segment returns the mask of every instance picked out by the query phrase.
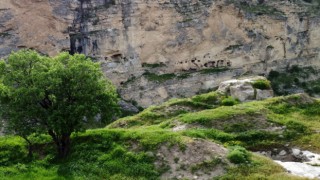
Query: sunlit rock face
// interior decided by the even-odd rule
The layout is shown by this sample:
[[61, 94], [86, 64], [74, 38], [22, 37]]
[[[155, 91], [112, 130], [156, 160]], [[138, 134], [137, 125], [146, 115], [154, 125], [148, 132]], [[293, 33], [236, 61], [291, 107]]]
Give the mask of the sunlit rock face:
[[295, 4], [288, 1], [246, 0], [241, 1], [221, 0], [160, 0], [156, 1], [146, 0], [0, 0], [0, 57], [5, 57], [13, 50], [24, 48], [32, 48], [44, 54], [54, 55], [61, 51], [67, 51], [71, 53], [84, 53], [95, 61], [99, 61], [105, 73], [118, 87], [123, 99], [135, 101], [141, 106], [146, 107], [152, 104], [156, 104], [173, 97], [189, 96], [216, 88], [220, 82], [246, 74], [253, 74], [266, 75], [271, 70], [280, 70], [295, 64], [306, 66], [319, 67], [320, 28], [320, 20], [318, 15], [310, 13], [310, 3]]

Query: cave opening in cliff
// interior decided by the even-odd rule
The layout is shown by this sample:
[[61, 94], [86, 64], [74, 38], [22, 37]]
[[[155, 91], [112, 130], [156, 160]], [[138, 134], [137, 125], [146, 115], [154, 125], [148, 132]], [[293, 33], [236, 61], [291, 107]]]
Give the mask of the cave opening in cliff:
[[70, 35], [70, 47], [69, 54], [74, 55], [76, 53], [80, 53], [78, 54], [84, 53], [84, 51], [82, 43], [82, 38], [79, 38], [79, 35]]

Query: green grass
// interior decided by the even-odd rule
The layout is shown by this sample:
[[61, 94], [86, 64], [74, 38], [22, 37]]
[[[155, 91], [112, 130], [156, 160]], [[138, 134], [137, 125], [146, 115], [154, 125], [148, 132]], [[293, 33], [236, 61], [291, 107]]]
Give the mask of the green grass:
[[170, 119], [182, 114], [187, 114], [185, 113], [200, 111], [206, 109], [212, 109], [216, 107], [221, 104], [221, 101], [227, 98], [222, 94], [215, 92], [210, 92], [205, 94], [195, 96], [191, 98], [177, 99], [172, 99], [158, 106], [152, 106], [146, 109], [140, 113], [134, 116], [130, 116], [122, 118], [108, 125], [109, 128], [122, 127], [126, 127], [124, 128], [143, 126], [150, 125], [159, 124]]
[[[195, 96], [191, 98], [179, 99], [173, 99], [161, 105], [150, 107], [138, 115], [124, 118], [113, 123], [107, 128], [122, 127], [126, 128], [153, 127], [170, 130], [180, 124], [188, 124], [189, 128], [180, 132], [184, 136], [208, 139], [227, 145], [241, 145], [250, 149], [268, 148], [282, 143], [291, 142], [298, 142], [299, 138], [312, 136], [313, 132], [320, 129], [320, 103], [303, 95], [295, 95], [273, 98], [262, 101], [256, 101], [238, 104], [231, 106], [220, 106], [224, 100], [228, 99], [224, 95], [214, 92]], [[286, 128], [282, 131], [270, 131], [274, 126]], [[182, 107], [187, 107], [190, 109], [181, 110]]]
[[[114, 178], [127, 179], [134, 177], [134, 179], [158, 179], [161, 171], [157, 170], [154, 165], [155, 157], [147, 153], [156, 150], [158, 146], [164, 143], [168, 145], [172, 144], [184, 146], [183, 145], [181, 136], [165, 130], [148, 128], [150, 129], [130, 130], [115, 129], [111, 130], [102, 129], [100, 130], [93, 130], [82, 133], [74, 134], [72, 138], [72, 153], [64, 160], [59, 160], [55, 159], [55, 152], [52, 144], [46, 147], [41, 144], [37, 144], [38, 149], [34, 153], [35, 155], [32, 161], [25, 160], [27, 153], [24, 141], [17, 137], [12, 137], [0, 138], [0, 146], [1, 150], [0, 161], [1, 159], [0, 176], [4, 179], [110, 179]], [[133, 147], [139, 148], [139, 151], [132, 151]]]
[[[186, 147], [185, 143], [198, 138], [213, 141], [226, 147], [231, 146], [241, 146], [251, 150], [267, 149], [287, 144], [320, 153], [319, 133], [320, 127], [320, 101], [308, 97], [304, 95], [295, 95], [272, 98], [261, 101], [246, 102], [231, 106], [221, 106], [222, 101], [226, 99], [225, 95], [214, 92], [195, 96], [191, 98], [173, 99], [158, 106], [153, 106], [136, 115], [123, 118], [116, 121], [104, 129], [89, 130], [85, 132], [72, 134], [72, 152], [68, 158], [62, 161], [55, 158], [55, 148], [49, 136], [43, 135], [29, 137], [34, 143], [34, 159], [27, 158], [27, 147], [23, 139], [16, 137], [8, 136], [0, 138], [0, 178], [5, 179], [128, 179], [159, 179], [160, 175], [168, 170], [168, 167], [156, 168], [154, 164], [158, 148], [164, 145], [169, 148], [178, 145], [183, 151]], [[230, 153], [234, 162], [241, 162], [237, 165], [223, 164], [229, 170], [219, 179], [303, 179], [287, 175], [281, 167], [266, 158], [252, 154], [243, 153], [243, 148], [239, 147], [236, 152], [231, 151]], [[195, 175], [200, 169], [206, 173], [206, 169], [211, 169], [222, 162], [213, 156], [211, 160], [193, 165], [190, 169]], [[176, 132], [171, 129], [179, 125], [187, 125], [186, 129]], [[275, 126], [286, 128], [281, 131], [271, 131], [267, 129]]]
[[240, 104], [242, 105], [234, 106], [222, 106], [215, 109], [209, 110], [204, 110], [199, 112], [193, 113], [184, 114], [179, 117], [179, 121], [186, 123], [198, 123], [204, 125], [210, 126], [210, 125], [214, 124], [215, 121], [223, 121], [231, 118], [236, 116], [245, 115], [253, 115], [257, 113], [260, 109], [253, 106], [251, 106], [247, 104]]
[[163, 63], [161, 62], [159, 63], [150, 64], [148, 63], [142, 63], [142, 67], [149, 68], [157, 68], [167, 66]]

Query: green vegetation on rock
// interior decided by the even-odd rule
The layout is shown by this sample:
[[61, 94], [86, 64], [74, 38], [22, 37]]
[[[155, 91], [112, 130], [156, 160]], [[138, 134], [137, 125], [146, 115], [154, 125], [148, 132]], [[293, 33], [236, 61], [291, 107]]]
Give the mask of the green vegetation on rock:
[[252, 85], [254, 88], [263, 90], [270, 89], [271, 89], [271, 86], [270, 81], [266, 80], [257, 80], [253, 82]]
[[177, 76], [173, 73], [169, 74], [164, 74], [158, 75], [153, 73], [147, 72], [146, 72], [142, 75], [145, 76], [148, 80], [153, 81], [155, 81], [160, 83], [174, 78]]

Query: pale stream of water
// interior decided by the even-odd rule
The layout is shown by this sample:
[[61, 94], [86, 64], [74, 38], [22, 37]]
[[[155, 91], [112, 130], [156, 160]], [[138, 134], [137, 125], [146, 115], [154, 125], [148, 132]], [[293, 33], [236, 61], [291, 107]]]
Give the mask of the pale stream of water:
[[276, 162], [285, 168], [289, 173], [299, 176], [311, 178], [316, 178], [320, 179], [320, 154], [313, 153], [309, 151], [301, 151], [300, 154], [301, 155], [307, 158], [301, 162], [284, 162], [277, 160], [274, 161]]

